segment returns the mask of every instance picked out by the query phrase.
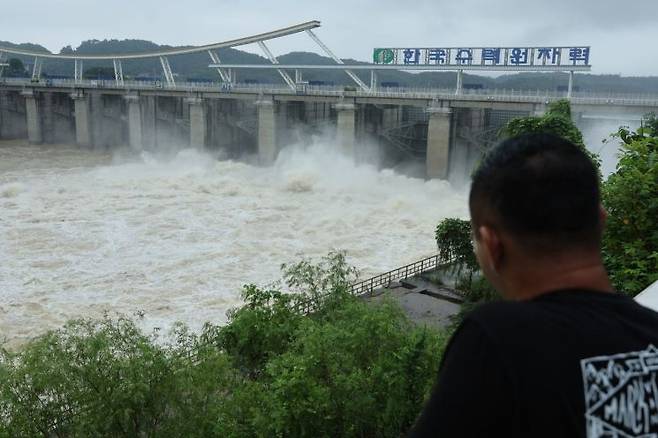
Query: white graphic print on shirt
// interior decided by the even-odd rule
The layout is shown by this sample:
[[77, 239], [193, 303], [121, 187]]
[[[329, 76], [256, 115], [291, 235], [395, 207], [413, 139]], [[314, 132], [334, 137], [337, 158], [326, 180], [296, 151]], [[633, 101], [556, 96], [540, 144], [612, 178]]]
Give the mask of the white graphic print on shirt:
[[658, 349], [651, 344], [646, 350], [582, 359], [581, 365], [585, 394], [585, 413], [587, 428], [587, 437], [633, 437], [658, 438]]

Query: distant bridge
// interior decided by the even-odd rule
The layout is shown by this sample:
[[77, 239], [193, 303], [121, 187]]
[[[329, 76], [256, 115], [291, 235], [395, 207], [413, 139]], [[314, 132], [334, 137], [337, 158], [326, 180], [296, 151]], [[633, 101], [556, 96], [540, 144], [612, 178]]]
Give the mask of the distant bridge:
[[[357, 87], [364, 91], [374, 91], [377, 87], [377, 71], [384, 70], [457, 71], [456, 95], [462, 92], [463, 74], [464, 70], [479, 71], [510, 71], [511, 66], [506, 63], [498, 65], [487, 64], [483, 61], [479, 64], [458, 62], [457, 66], [449, 63], [419, 64], [392, 64], [363, 63], [347, 65], [326, 46], [312, 30], [321, 26], [320, 20], [314, 20], [259, 34], [207, 45], [137, 53], [91, 54], [60, 54], [0, 46], [0, 77], [6, 64], [5, 57], [10, 54], [34, 57], [32, 80], [39, 80], [44, 59], [73, 60], [74, 81], [81, 82], [83, 78], [83, 61], [100, 60], [112, 61], [114, 69], [114, 79], [117, 85], [124, 85], [123, 61], [139, 59], [159, 58], [165, 81], [168, 86], [175, 86], [175, 75], [170, 66], [169, 57], [195, 53], [207, 52], [211, 62], [209, 66], [217, 71], [222, 82], [230, 84], [235, 82], [233, 73], [234, 69], [273, 69], [278, 72], [288, 87], [294, 90], [302, 82], [302, 71], [316, 69], [336, 69], [344, 71], [354, 82]], [[266, 41], [280, 38], [302, 32], [306, 33], [319, 47], [328, 56], [337, 64], [330, 65], [282, 65], [266, 45]], [[236, 47], [256, 43], [272, 64], [228, 64], [222, 63], [216, 51], [220, 48]], [[534, 63], [534, 49], [532, 49], [531, 63], [513, 66], [515, 71], [536, 72], [569, 72], [568, 97], [572, 94], [574, 73], [580, 71], [591, 71], [591, 66], [587, 64], [581, 65]], [[371, 78], [370, 85], [366, 85], [353, 70], [369, 70]], [[290, 75], [289, 71], [294, 71], [294, 79]], [[567, 48], [554, 48], [558, 50]]]
[[[105, 147], [129, 143], [133, 148], [155, 147], [164, 142], [188, 143], [193, 146], [236, 149], [236, 155], [245, 152], [256, 153], [263, 164], [273, 163], [281, 147], [291, 142], [300, 126], [319, 128], [335, 125], [335, 139], [345, 153], [358, 158], [360, 142], [382, 143], [394, 152], [415, 159], [424, 159], [428, 177], [446, 179], [457, 161], [470, 161], [494, 138], [497, 131], [511, 117], [543, 114], [550, 102], [565, 97], [571, 100], [572, 112], [577, 123], [586, 124], [596, 118], [625, 123], [638, 120], [645, 113], [658, 110], [658, 96], [640, 95], [608, 95], [573, 92], [573, 73], [590, 70], [590, 65], [532, 65], [513, 67], [520, 71], [567, 71], [571, 80], [565, 92], [546, 91], [462, 89], [463, 70], [497, 70], [495, 65], [420, 65], [345, 64], [312, 31], [321, 25], [319, 21], [310, 21], [270, 32], [203, 46], [139, 53], [101, 54], [53, 54], [0, 46], [0, 74], [9, 54], [35, 57], [31, 78], [0, 78], [0, 138], [28, 138], [32, 143], [76, 141], [79, 145]], [[336, 63], [328, 65], [282, 65], [265, 44], [267, 40], [305, 32]], [[427, 89], [379, 86], [376, 73], [381, 70], [454, 70], [457, 74], [456, 86], [450, 89]], [[176, 80], [167, 57], [207, 51], [210, 61], [209, 67], [218, 71], [217, 83], [184, 82]], [[240, 46], [257, 43], [271, 64], [222, 64], [215, 50], [219, 48]], [[143, 58], [159, 58], [163, 71], [164, 81], [132, 81], [124, 78], [122, 62]], [[309, 69], [342, 69], [354, 82], [353, 86], [319, 86], [303, 81], [302, 71]], [[233, 71], [238, 68], [271, 69], [278, 71], [284, 84], [238, 84]], [[74, 77], [70, 79], [44, 79], [41, 74], [42, 62], [49, 59], [73, 60]], [[114, 68], [114, 80], [83, 80], [83, 62], [90, 60], [112, 60]], [[371, 71], [370, 85], [366, 85], [354, 71]]]
[[226, 97], [251, 98], [266, 95], [274, 96], [278, 100], [290, 100], [290, 96], [298, 96], [294, 99], [311, 99], [315, 97], [325, 100], [351, 98], [356, 98], [360, 103], [409, 104], [413, 101], [434, 101], [448, 100], [454, 102], [478, 102], [479, 105], [509, 103], [521, 111], [537, 109], [528, 105], [542, 106], [556, 100], [568, 98], [574, 106], [606, 106], [614, 110], [624, 107], [635, 108], [647, 112], [658, 108], [658, 94], [626, 93], [572, 92], [570, 97], [566, 91], [515, 89], [464, 89], [457, 95], [454, 88], [402, 87], [386, 87], [362, 89], [337, 85], [320, 85], [298, 84], [292, 89], [282, 84], [255, 84], [241, 83], [229, 84], [221, 82], [180, 82], [169, 84], [157, 80], [139, 81], [128, 81], [118, 84], [113, 80], [42, 79], [37, 81], [27, 78], [0, 78], [0, 86], [10, 89], [20, 89], [31, 88], [44, 90], [53, 89], [61, 89], [74, 90], [78, 89], [101, 90], [105, 93], [146, 92], [156, 92], [161, 95], [190, 95], [218, 94]]

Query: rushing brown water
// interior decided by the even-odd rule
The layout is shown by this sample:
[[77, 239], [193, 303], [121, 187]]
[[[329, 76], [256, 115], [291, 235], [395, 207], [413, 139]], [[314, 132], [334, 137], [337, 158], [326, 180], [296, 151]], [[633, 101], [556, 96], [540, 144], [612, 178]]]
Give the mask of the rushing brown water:
[[239, 304], [241, 286], [246, 283], [265, 285], [280, 279], [280, 263], [320, 257], [332, 249], [346, 249], [349, 262], [361, 270], [363, 276], [385, 271], [434, 253], [433, 229], [442, 217], [466, 216], [466, 196], [453, 190], [447, 182], [415, 179], [367, 166], [358, 166], [334, 152], [337, 146], [317, 144], [303, 149], [285, 149], [273, 168], [260, 168], [233, 161], [221, 161], [196, 150], [183, 150], [165, 160], [147, 153], [116, 155], [79, 149], [71, 146], [34, 146], [3, 141], [0, 146], [0, 332], [13, 346], [75, 317], [98, 316], [105, 311], [128, 313], [145, 311], [144, 328], [167, 328], [178, 319], [197, 329], [204, 321], [225, 322], [227, 310]]

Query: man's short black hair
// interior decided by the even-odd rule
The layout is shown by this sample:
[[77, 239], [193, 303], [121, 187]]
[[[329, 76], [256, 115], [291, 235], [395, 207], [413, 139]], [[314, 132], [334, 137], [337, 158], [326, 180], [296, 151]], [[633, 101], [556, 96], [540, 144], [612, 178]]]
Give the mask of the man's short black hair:
[[599, 177], [593, 162], [581, 148], [562, 138], [549, 134], [528, 134], [504, 140], [488, 152], [473, 176], [469, 202], [474, 230], [481, 225], [497, 227], [514, 236], [527, 250], [544, 252], [579, 247], [599, 247], [601, 228], [599, 210]]

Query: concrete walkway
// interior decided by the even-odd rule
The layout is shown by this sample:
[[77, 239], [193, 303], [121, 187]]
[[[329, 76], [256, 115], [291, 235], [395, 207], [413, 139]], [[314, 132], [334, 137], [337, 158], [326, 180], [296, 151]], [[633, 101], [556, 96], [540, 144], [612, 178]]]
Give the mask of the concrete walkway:
[[459, 313], [460, 309], [461, 296], [455, 291], [446, 287], [438, 286], [419, 277], [415, 277], [398, 282], [394, 282], [389, 287], [376, 290], [366, 299], [375, 302], [380, 301], [386, 297], [390, 298], [397, 302], [412, 321], [417, 324], [437, 328], [442, 328], [451, 324], [453, 316]]

